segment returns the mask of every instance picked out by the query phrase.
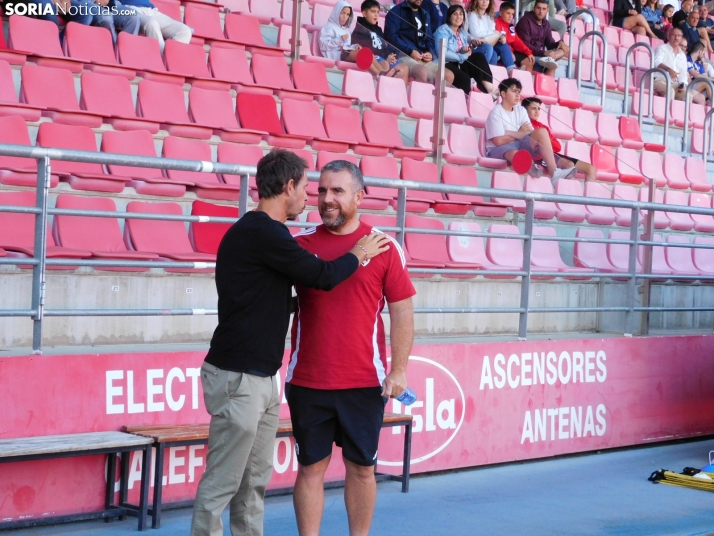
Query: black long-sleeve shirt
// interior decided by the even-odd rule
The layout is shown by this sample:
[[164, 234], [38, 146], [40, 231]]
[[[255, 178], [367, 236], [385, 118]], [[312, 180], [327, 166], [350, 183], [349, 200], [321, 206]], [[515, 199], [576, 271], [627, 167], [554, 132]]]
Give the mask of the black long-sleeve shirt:
[[359, 266], [358, 258], [350, 252], [332, 262], [323, 261], [299, 246], [285, 225], [273, 219], [263, 211], [248, 212], [228, 230], [218, 249], [215, 279], [218, 293], [218, 325], [213, 335], [206, 361], [220, 369], [233, 371], [252, 370], [273, 376], [279, 370], [282, 361], [291, 308], [292, 282], [322, 290], [330, 290], [353, 274]]

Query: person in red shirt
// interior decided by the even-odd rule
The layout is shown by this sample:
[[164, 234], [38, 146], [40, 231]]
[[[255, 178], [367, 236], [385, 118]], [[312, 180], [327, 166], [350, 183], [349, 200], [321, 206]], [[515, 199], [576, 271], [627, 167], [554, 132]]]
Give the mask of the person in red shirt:
[[515, 12], [515, 6], [509, 2], [503, 2], [499, 9], [499, 17], [495, 19], [495, 29], [506, 37], [506, 41], [513, 52], [515, 64], [520, 68], [527, 71], [532, 72], [535, 64], [535, 58], [532, 51], [525, 44], [517, 34], [515, 28], [513, 21]]
[[[341, 446], [345, 470], [345, 499], [350, 535], [368, 535], [376, 499], [376, 483], [374, 475], [379, 438], [387, 398], [400, 396], [407, 388], [406, 368], [413, 341], [413, 297], [416, 293], [406, 269], [404, 254], [396, 241], [390, 238], [390, 249], [362, 264], [350, 280], [329, 292], [316, 291], [296, 283], [297, 309], [293, 320], [291, 354], [286, 380], [286, 395], [290, 410], [299, 467], [294, 490], [294, 502], [299, 534], [307, 535], [319, 534], [324, 504], [324, 475], [330, 461], [333, 443]], [[363, 179], [357, 165], [339, 159], [322, 168], [318, 191], [318, 208], [324, 224], [304, 231], [295, 236], [299, 245], [324, 260], [337, 258], [360, 237], [381, 232], [359, 221], [357, 209], [365, 194]], [[381, 315], [386, 302], [390, 315], [391, 369], [388, 374], [384, 325]]]
[[561, 154], [562, 148], [560, 141], [556, 138], [545, 124], [539, 122], [542, 101], [536, 97], [522, 99], [521, 105], [526, 109], [531, 123], [534, 129], [543, 128], [548, 132], [558, 167], [564, 169], [575, 167], [586, 176], [588, 180], [596, 180], [596, 168], [590, 163]]

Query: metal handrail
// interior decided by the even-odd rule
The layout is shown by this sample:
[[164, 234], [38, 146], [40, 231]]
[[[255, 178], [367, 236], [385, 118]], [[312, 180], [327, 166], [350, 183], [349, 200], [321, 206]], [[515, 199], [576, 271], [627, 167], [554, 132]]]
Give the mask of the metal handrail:
[[600, 31], [594, 30], [585, 33], [578, 44], [578, 52], [577, 73], [576, 78], [578, 91], [581, 92], [582, 74], [582, 50], [584, 41], [588, 38], [592, 36], [592, 47], [590, 73], [590, 80], [596, 84], [596, 78], [595, 74], [596, 64], [595, 47], [596, 49], [595, 37], [601, 37], [603, 44], [602, 75], [602, 82], [600, 100], [600, 105], [604, 111], [606, 102], [607, 68], [608, 42], [606, 36]]
[[671, 86], [672, 82], [669, 73], [663, 69], [658, 67], [653, 67], [645, 72], [641, 78], [639, 87], [640, 91], [639, 99], [638, 122], [642, 130], [643, 118], [643, 108], [644, 85], [648, 77], [650, 81], [649, 88], [649, 101], [648, 116], [654, 117], [653, 103], [654, 95], [654, 73], [662, 74], [665, 78], [666, 83], [665, 106], [665, 119], [663, 129], [663, 144], [666, 149], [667, 146], [670, 117], [671, 97]]
[[438, 69], [433, 92], [434, 98], [434, 106], [433, 129], [431, 140], [432, 144], [432, 151], [434, 156], [434, 160], [437, 165], [437, 176], [441, 175], [443, 147], [445, 143], [443, 136], [444, 124], [443, 120], [446, 94], [445, 83], [445, 72], [447, 45], [446, 39], [441, 38], [438, 44], [439, 50], [439, 58]]
[[689, 119], [691, 103], [690, 92], [695, 91], [694, 87], [694, 83], [703, 83], [708, 84], [713, 96], [714, 94], [714, 82], [708, 78], [697, 78], [688, 84], [684, 96], [685, 105], [684, 118], [682, 144], [682, 152], [691, 152], [691, 139], [688, 138], [689, 124]]
[[654, 68], [654, 51], [649, 43], [637, 42], [630, 46], [625, 57], [625, 76], [624, 91], [623, 114], [628, 116], [631, 115], [628, 105], [630, 78], [632, 74], [630, 68], [630, 59], [635, 49], [639, 47], [646, 48], [650, 54], [650, 69]]
[[[573, 41], [575, 29], [573, 22], [585, 14], [588, 14], [591, 18], [593, 22], [593, 29], [595, 29], [595, 23], [598, 19], [592, 10], [588, 8], [581, 8], [570, 16], [569, 29], [569, 48], [567, 68], [566, 70], [568, 79], [573, 77], [572, 67], [573, 55]], [[586, 23], [585, 26], [587, 30]]]
[[302, 44], [300, 37], [301, 25], [302, 3], [306, 0], [293, 0], [293, 4], [292, 23], [290, 44], [291, 48], [291, 52], [290, 54], [292, 61], [300, 61], [300, 48]]
[[[714, 129], [714, 121], [713, 117], [714, 111], [714, 107], [705, 114], [703, 125], [703, 134], [702, 157], [706, 165], [708, 158], [711, 153], [712, 145], [712, 138], [714, 135], [712, 132]], [[707, 129], [707, 122], [709, 122], [709, 129]], [[709, 132], [709, 136], [707, 136], [707, 132]]]

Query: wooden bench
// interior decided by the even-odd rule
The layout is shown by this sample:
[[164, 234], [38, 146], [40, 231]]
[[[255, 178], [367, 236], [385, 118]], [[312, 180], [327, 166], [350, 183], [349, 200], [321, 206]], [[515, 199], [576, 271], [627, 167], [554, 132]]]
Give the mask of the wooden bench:
[[[59, 516], [33, 518], [0, 523], [0, 530], [100, 518], [109, 519], [130, 515], [138, 517], [138, 530], [143, 531], [146, 527], [150, 479], [151, 449], [153, 442], [150, 438], [114, 431], [17, 438], [0, 440], [0, 463], [18, 462], [92, 455], [107, 454], [107, 479], [105, 493], [105, 508], [99, 511]], [[139, 506], [127, 503], [127, 487], [129, 468], [129, 454], [133, 451], [142, 451], [142, 472]], [[114, 503], [115, 494], [114, 487], [116, 476], [116, 455], [120, 455], [121, 465], [119, 503]]]
[[[207, 444], [209, 424], [195, 424], [193, 425], [164, 425], [124, 426], [122, 430], [151, 440], [156, 450], [156, 466], [154, 480], [154, 496], [149, 512], [152, 517], [152, 528], [160, 528], [162, 501], [163, 467], [166, 448], [203, 444]], [[402, 474], [398, 476], [375, 472], [378, 481], [389, 480], [394, 480], [402, 483], [402, 492], [406, 493], [409, 489], [410, 464], [412, 429], [413, 416], [385, 412], [382, 427], [405, 426]], [[289, 437], [293, 435], [291, 419], [280, 419], [276, 437]], [[176, 508], [192, 506], [194, 500], [173, 502], [163, 506], [163, 508]], [[333, 487], [342, 483], [330, 483]]]

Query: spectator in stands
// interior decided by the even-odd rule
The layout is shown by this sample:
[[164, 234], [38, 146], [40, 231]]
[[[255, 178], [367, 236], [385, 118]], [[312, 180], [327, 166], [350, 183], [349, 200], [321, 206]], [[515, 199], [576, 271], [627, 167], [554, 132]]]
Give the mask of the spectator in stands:
[[379, 23], [380, 3], [376, 0], [364, 0], [361, 5], [362, 17], [358, 17], [356, 26], [352, 35], [352, 42], [362, 47], [369, 48], [374, 54], [379, 70], [376, 74], [399, 78], [408, 84], [409, 76], [409, 70], [399, 59], [400, 52], [386, 41]]
[[525, 44], [517, 34], [513, 21], [515, 13], [515, 6], [509, 2], [503, 2], [499, 9], [499, 16], [495, 21], [496, 30], [505, 35], [506, 41], [513, 52], [515, 65], [524, 70], [532, 72], [535, 64], [535, 58], [532, 51]]
[[431, 28], [433, 33], [443, 24], [446, 22], [446, 13], [449, 7], [449, 5], [439, 0], [426, 0], [422, 5], [425, 10], [429, 13], [431, 20]]
[[557, 61], [568, 54], [570, 48], [562, 41], [556, 41], [551, 34], [551, 25], [547, 19], [548, 9], [547, 0], [536, 0], [533, 9], [523, 15], [516, 26], [516, 32], [527, 47], [531, 49], [536, 59], [535, 70], [554, 77], [558, 65]]
[[559, 169], [556, 161], [548, 130], [542, 128], [534, 129], [530, 121], [525, 108], [519, 105], [522, 86], [519, 80], [512, 78], [508, 78], [499, 84], [499, 90], [502, 102], [494, 106], [489, 114], [485, 125], [487, 140], [486, 144], [487, 156], [492, 158], [505, 159], [510, 163], [516, 153], [521, 150], [526, 151], [535, 159], [529, 174], [536, 178], [543, 175], [542, 170], [534, 163], [538, 161], [545, 161], [548, 173], [554, 182], [562, 178], [571, 178], [578, 170], [574, 167], [567, 169]]
[[[674, 98], [678, 100], [684, 100], [686, 87], [689, 82], [689, 73], [687, 67], [687, 60], [685, 52], [681, 48], [681, 43], [683, 35], [681, 28], [675, 27], [670, 30], [668, 37], [668, 42], [660, 46], [655, 49], [654, 64], [655, 66], [664, 70], [669, 73], [672, 82], [671, 93]], [[661, 96], [666, 96], [666, 82], [664, 78], [661, 74], [655, 73], [654, 92]], [[704, 96], [699, 93], [696, 90], [691, 93], [693, 101], [700, 104], [704, 103]]]
[[673, 26], [672, 19], [674, 11], [674, 7], [670, 4], [666, 4], [662, 9], [662, 19], [661, 30], [664, 32], [665, 36], [667, 35]]
[[[319, 44], [320, 50], [323, 56], [329, 59], [356, 63], [357, 52], [361, 49], [361, 45], [352, 45], [350, 28], [353, 18], [353, 11], [351, 6], [346, 0], [339, 0], [334, 6], [327, 23], [321, 29], [319, 35]], [[369, 69], [372, 70], [374, 66]]]
[[712, 96], [711, 87], [706, 83], [698, 82], [697, 79], [707, 78], [710, 79], [714, 78], [714, 67], [709, 63], [704, 64], [705, 52], [705, 46], [700, 40], [689, 47], [687, 58], [687, 68], [691, 78], [691, 82], [699, 93], [703, 93], [708, 101], [712, 102]]
[[672, 24], [676, 27], [681, 25], [687, 18], [689, 14], [693, 8], [693, 0], [683, 0], [681, 4], [680, 10], [676, 11], [672, 17]]
[[647, 20], [642, 14], [641, 0], [615, 0], [613, 12], [613, 18], [611, 24], [614, 26], [629, 30], [636, 34], [649, 36], [650, 38], [657, 37], [652, 30]]
[[456, 5], [449, 7], [446, 18], [447, 22], [437, 29], [435, 36], [437, 43], [442, 39], [446, 39], [446, 58], [440, 58], [440, 61], [445, 61], [445, 68], [453, 74], [453, 85], [468, 95], [471, 90], [471, 79], [475, 80], [479, 89], [483, 92], [491, 94], [494, 100], [498, 99], [498, 94], [492, 83], [493, 79], [491, 71], [485, 56], [473, 49], [469, 43], [469, 36], [463, 29], [463, 23], [466, 17], [462, 6]]
[[[165, 43], [165, 39], [173, 39], [182, 43], [188, 44], [191, 39], [193, 31], [190, 27], [162, 13], [148, 0], [121, 0], [122, 4], [133, 7], [138, 13], [141, 21], [141, 29], [144, 34], [159, 41], [160, 49], [163, 53]], [[114, 0], [115, 4], [119, 6], [119, 0]]]
[[[365, 536], [369, 534], [377, 493], [375, 467], [386, 401], [401, 395], [407, 388], [407, 365], [413, 342], [414, 324], [412, 298], [416, 293], [405, 264], [404, 254], [397, 242], [391, 239], [390, 250], [359, 269], [356, 275], [330, 293], [317, 291], [296, 283], [297, 302], [292, 333], [292, 349], [285, 390], [295, 437], [298, 468], [293, 498], [299, 535], [305, 536], [319, 535], [324, 506], [324, 475], [330, 464], [334, 442], [342, 447], [341, 454], [345, 469], [345, 503], [350, 536]], [[296, 243], [320, 257], [337, 255], [359, 237], [372, 234], [385, 235], [359, 220], [358, 208], [365, 194], [364, 181], [358, 166], [344, 160], [335, 160], [322, 168], [318, 190], [318, 208], [323, 224], [295, 235]], [[388, 372], [384, 323], [381, 314], [386, 301], [389, 305], [391, 360]]]
[[699, 9], [700, 15], [700, 20], [699, 27], [705, 29], [711, 40], [711, 36], [714, 35], [714, 21], [709, 16], [709, 10], [706, 5], [702, 5]]
[[642, 15], [647, 21], [652, 31], [659, 39], [666, 40], [666, 35], [662, 30], [662, 25], [663, 21], [662, 16], [662, 12], [659, 8], [658, 0], [642, 0]]
[[[569, 29], [567, 23], [555, 17], [559, 9], [556, 6], [556, 0], [546, 0], [548, 7], [548, 19], [551, 29], [559, 33], [561, 40]], [[521, 6], [521, 16], [532, 10], [535, 4], [535, 0], [525, 0]], [[585, 18], [581, 19], [585, 21]]]
[[495, 5], [493, 0], [472, 0], [468, 8], [468, 33], [473, 38], [472, 43], [476, 45], [475, 52], [479, 52], [485, 56], [489, 64], [497, 66], [499, 58], [510, 74], [515, 67], [512, 52], [506, 40], [506, 36], [500, 32], [496, 30], [494, 16]]
[[[428, 81], [433, 82], [438, 70], [438, 66], [434, 61], [437, 56], [430, 15], [421, 7], [424, 0], [408, 0], [395, 6], [388, 12], [385, 23], [385, 36], [388, 42], [397, 48], [407, 56], [401, 60], [410, 70], [410, 76], [417, 81], [424, 82]], [[445, 79], [450, 85], [453, 81], [453, 73], [447, 69]]]
[[697, 6], [690, 11], [687, 18], [679, 27], [682, 29], [684, 38], [686, 38], [689, 46], [701, 41], [705, 46], [706, 50], [711, 53], [712, 49], [711, 43], [706, 28], [700, 25], [700, 14]]
[[526, 110], [531, 123], [534, 129], [544, 128], [548, 133], [555, 156], [558, 167], [562, 169], [568, 169], [574, 167], [586, 175], [587, 179], [592, 180], [596, 180], [596, 168], [592, 164], [561, 154], [562, 146], [559, 140], [555, 137], [547, 126], [539, 121], [542, 103], [537, 97], [525, 98], [521, 103]]
[[[50, 20], [59, 26], [58, 14], [62, 14], [67, 21], [87, 25], [91, 25], [105, 28], [110, 31], [114, 43], [116, 43], [117, 31], [123, 31], [136, 35], [140, 28], [140, 19], [138, 14], [130, 15], [112, 15], [109, 9], [111, 5], [108, 0], [61, 0], [57, 1], [49, 0], [34, 0], [41, 6], [52, 5], [56, 14], [39, 17], [45, 20]], [[46, 12], [44, 6], [42, 12]]]
[[297, 218], [304, 209], [307, 198], [306, 162], [298, 156], [285, 150], [275, 150], [258, 161], [256, 179], [260, 201], [256, 210], [248, 212], [227, 231], [218, 249], [215, 278], [218, 295], [218, 325], [214, 332], [201, 372], [204, 402], [211, 419], [205, 471], [201, 478], [196, 495], [191, 531], [191, 536], [205, 536], [223, 534], [222, 512], [230, 504], [230, 534], [263, 535], [264, 493], [272, 473], [274, 445], [281, 402], [276, 377], [282, 363], [291, 310], [292, 284], [328, 291], [356, 273], [361, 264], [388, 250], [390, 239], [384, 234], [355, 237], [351, 250], [337, 253], [329, 263], [300, 247], [283, 223]]

